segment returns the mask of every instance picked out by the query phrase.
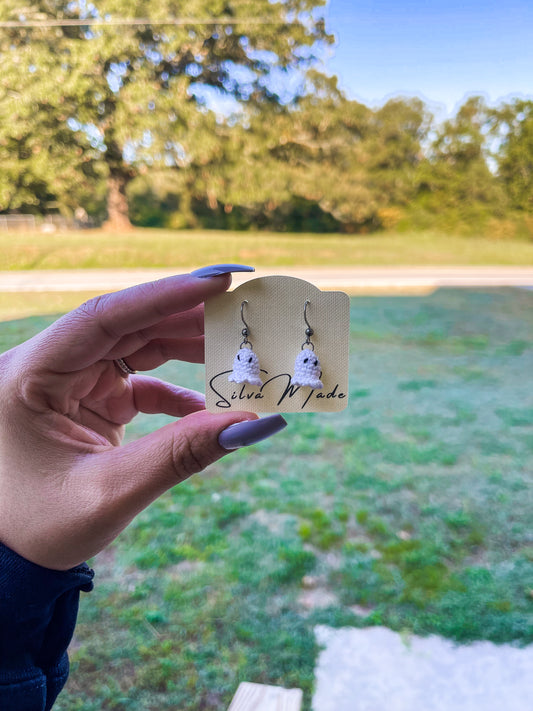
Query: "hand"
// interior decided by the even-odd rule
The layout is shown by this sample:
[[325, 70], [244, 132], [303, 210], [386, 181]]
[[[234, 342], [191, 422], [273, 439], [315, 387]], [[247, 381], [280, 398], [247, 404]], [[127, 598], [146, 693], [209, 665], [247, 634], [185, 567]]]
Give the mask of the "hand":
[[[78, 565], [104, 548], [142, 509], [168, 489], [228, 453], [217, 441], [222, 430], [237, 422], [257, 419], [253, 413], [208, 414], [204, 409], [204, 395], [143, 375], [124, 376], [113, 360], [122, 357], [135, 370], [149, 370], [173, 358], [194, 362], [203, 362], [203, 301], [228, 289], [231, 279], [226, 275], [204, 278], [187, 275], [172, 277], [92, 299], [27, 342], [0, 356], [0, 541], [24, 557], [45, 567], [62, 570]], [[168, 414], [182, 419], [125, 446], [120, 447], [125, 425], [139, 412]]]

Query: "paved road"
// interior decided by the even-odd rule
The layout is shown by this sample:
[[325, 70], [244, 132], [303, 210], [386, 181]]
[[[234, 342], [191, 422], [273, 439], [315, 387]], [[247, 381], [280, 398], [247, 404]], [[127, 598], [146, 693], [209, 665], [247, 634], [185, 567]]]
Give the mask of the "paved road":
[[[350, 293], [397, 292], [417, 292], [428, 293], [439, 287], [491, 287], [510, 286], [533, 287], [533, 266], [517, 267], [496, 266], [492, 267], [362, 267], [286, 268], [280, 267], [258, 268], [254, 274], [235, 274], [233, 282], [235, 286], [251, 278], [267, 275], [279, 274], [297, 277], [311, 282], [323, 290], [343, 290]], [[161, 278], [176, 273], [176, 269], [125, 269], [119, 270], [87, 269], [83, 270], [58, 270], [8, 271], [0, 272], [0, 292], [100, 291], [118, 290], [139, 283]], [[182, 273], [188, 269], [178, 269]]]

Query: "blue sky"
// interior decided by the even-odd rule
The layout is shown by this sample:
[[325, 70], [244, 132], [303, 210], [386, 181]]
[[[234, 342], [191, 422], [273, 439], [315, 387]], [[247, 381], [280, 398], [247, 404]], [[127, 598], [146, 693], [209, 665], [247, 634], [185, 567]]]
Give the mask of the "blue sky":
[[491, 104], [512, 94], [533, 98], [533, 0], [416, 0], [329, 0], [326, 12], [329, 31], [335, 34], [337, 40], [332, 57], [325, 63], [328, 71], [339, 76], [341, 88], [351, 97], [370, 105], [378, 105], [392, 95], [416, 95], [426, 100], [436, 112], [452, 113], [468, 93], [483, 93]]

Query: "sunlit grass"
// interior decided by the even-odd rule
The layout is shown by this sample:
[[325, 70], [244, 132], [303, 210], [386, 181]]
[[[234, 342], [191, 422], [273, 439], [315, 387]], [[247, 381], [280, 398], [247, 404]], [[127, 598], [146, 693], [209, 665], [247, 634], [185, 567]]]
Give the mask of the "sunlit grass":
[[38, 314], [42, 315], [63, 313], [77, 307], [86, 300], [102, 292], [4, 292], [0, 291], [0, 321], [14, 320]]
[[112, 234], [100, 230], [64, 232], [54, 234], [0, 233], [0, 270], [84, 268], [184, 267], [221, 262], [251, 263], [258, 266], [409, 265], [522, 265], [533, 264], [533, 242], [514, 239], [496, 240], [483, 237], [463, 237], [437, 232], [377, 233], [365, 235], [307, 234], [285, 234], [261, 232], [201, 231], [174, 231], [159, 229], [136, 229], [131, 232]]

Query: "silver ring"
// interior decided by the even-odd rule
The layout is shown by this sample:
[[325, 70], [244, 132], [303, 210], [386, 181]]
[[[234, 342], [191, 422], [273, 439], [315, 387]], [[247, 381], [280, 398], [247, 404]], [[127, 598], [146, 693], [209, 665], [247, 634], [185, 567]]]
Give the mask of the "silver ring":
[[114, 360], [115, 363], [122, 372], [122, 373], [126, 375], [135, 374], [137, 371], [129, 367], [128, 365], [123, 358], [119, 358]]

